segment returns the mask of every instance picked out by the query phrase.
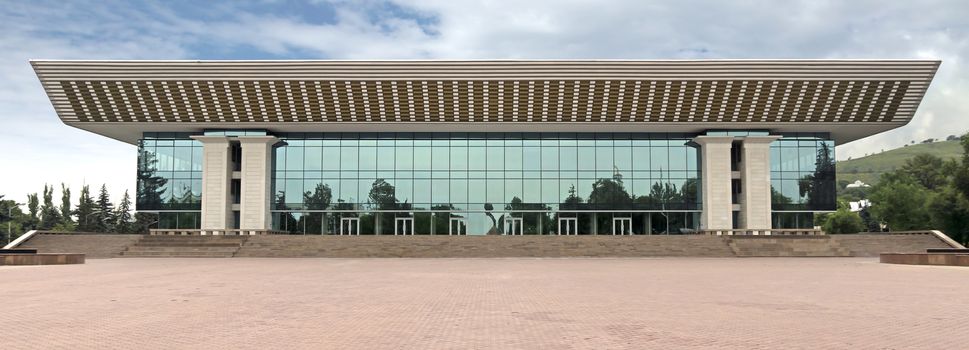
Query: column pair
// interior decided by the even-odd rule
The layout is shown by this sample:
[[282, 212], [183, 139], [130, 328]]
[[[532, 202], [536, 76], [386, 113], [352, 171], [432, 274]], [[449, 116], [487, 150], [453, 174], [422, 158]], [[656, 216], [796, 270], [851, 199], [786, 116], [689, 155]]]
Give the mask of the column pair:
[[[693, 141], [700, 146], [702, 207], [701, 222], [701, 230], [721, 230], [734, 228], [733, 218], [734, 204], [732, 199], [733, 179], [740, 180], [740, 197], [737, 202], [739, 208], [738, 227], [743, 229], [764, 230], [772, 228], [771, 216], [770, 144], [780, 136], [748, 136], [744, 137], [724, 136], [698, 136]], [[740, 151], [738, 170], [735, 175], [732, 166], [731, 152], [735, 142], [739, 143]]]
[[[236, 137], [218, 136], [192, 136], [203, 144], [201, 230], [222, 230], [234, 228], [235, 220], [233, 200], [231, 185], [234, 178], [240, 178], [239, 203], [239, 229], [257, 231], [270, 229], [271, 221], [270, 213], [272, 156], [273, 145], [280, 140], [272, 136], [240, 136]], [[238, 142], [241, 148], [240, 171], [235, 175], [230, 149], [234, 142]]]

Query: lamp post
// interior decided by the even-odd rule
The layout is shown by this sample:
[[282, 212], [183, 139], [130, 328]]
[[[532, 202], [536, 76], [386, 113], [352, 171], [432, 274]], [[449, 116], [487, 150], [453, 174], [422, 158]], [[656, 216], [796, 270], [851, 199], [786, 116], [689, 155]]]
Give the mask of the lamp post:
[[24, 203], [18, 203], [14, 202], [9, 208], [8, 206], [8, 215], [7, 213], [8, 221], [8, 226], [7, 243], [8, 245], [11, 241], [12, 236], [12, 232], [11, 225], [13, 220], [12, 215], [12, 209], [18, 207]]

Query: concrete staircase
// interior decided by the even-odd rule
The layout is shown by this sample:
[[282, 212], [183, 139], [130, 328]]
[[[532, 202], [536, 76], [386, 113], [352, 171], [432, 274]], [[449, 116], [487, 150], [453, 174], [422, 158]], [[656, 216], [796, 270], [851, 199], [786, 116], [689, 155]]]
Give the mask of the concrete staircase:
[[935, 236], [926, 232], [917, 234], [898, 234], [878, 233], [858, 234], [830, 235], [831, 239], [835, 241], [840, 245], [851, 251], [853, 256], [876, 257], [883, 253], [925, 253], [926, 249], [935, 248], [953, 248]]
[[732, 257], [733, 253], [720, 237], [700, 235], [688, 236], [490, 236], [462, 236], [458, 237], [421, 235], [413, 236], [301, 236], [268, 235], [264, 236], [250, 236], [235, 257], [418, 257], [422, 258], [455, 257], [640, 257], [667, 256], [716, 257]]
[[19, 247], [36, 249], [41, 253], [84, 253], [88, 258], [133, 257], [330, 257], [353, 258], [376, 257], [462, 257], [474, 258], [497, 257], [657, 257], [672, 256], [695, 257], [764, 257], [876, 256], [880, 253], [924, 253], [926, 248], [951, 248], [946, 242], [929, 232], [889, 233], [816, 236], [720, 236], [700, 235], [640, 236], [331, 236], [267, 235], [243, 236], [203, 236], [129, 235], [39, 232]]
[[723, 238], [727, 244], [737, 257], [846, 257], [853, 256], [852, 251], [841, 246], [837, 240], [833, 240], [830, 236], [735, 236]]
[[246, 240], [247, 236], [176, 236], [146, 235], [122, 252], [122, 256], [127, 257], [178, 257], [209, 258], [226, 258], [233, 257]]

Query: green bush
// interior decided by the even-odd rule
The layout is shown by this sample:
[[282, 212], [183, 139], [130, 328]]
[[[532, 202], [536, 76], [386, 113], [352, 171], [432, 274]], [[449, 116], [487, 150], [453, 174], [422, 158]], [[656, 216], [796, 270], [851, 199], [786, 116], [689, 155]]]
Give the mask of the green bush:
[[856, 213], [853, 212], [843, 207], [834, 212], [827, 215], [826, 216], [822, 225], [822, 229], [829, 234], [845, 234], [856, 233], [866, 230], [861, 217]]

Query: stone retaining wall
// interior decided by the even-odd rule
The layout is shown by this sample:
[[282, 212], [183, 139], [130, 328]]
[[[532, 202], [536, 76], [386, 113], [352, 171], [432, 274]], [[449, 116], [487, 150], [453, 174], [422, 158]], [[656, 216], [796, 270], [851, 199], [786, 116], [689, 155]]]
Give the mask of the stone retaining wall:
[[40, 232], [22, 244], [17, 248], [37, 249], [39, 253], [78, 253], [85, 254], [87, 258], [107, 258], [118, 257], [129, 246], [138, 241], [142, 235], [102, 234], [48, 234]]
[[75, 264], [83, 264], [85, 261], [85, 254], [0, 254], [0, 266], [5, 265], [52, 265]]
[[880, 263], [898, 264], [919, 265], [961, 266], [969, 267], [969, 255], [949, 254], [930, 254], [923, 253], [919, 254], [880, 254]]

